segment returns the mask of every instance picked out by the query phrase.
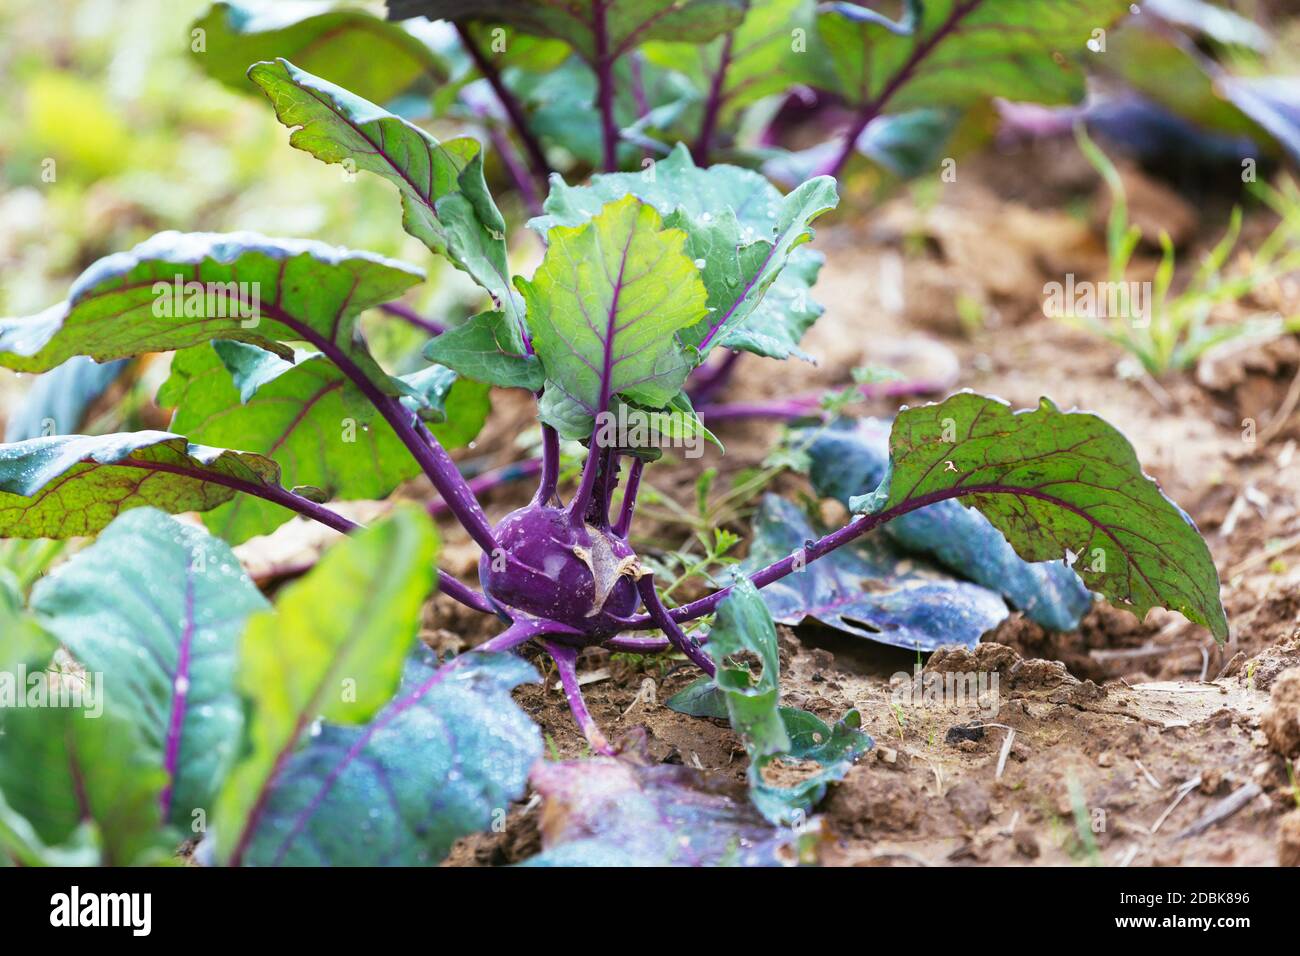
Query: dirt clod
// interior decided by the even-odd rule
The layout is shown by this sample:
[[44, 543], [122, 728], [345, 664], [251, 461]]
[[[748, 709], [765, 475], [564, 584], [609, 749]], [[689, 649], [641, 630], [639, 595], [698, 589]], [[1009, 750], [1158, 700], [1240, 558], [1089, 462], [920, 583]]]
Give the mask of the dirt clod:
[[875, 830], [892, 831], [905, 831], [916, 825], [920, 815], [920, 800], [918, 794], [907, 780], [896, 774], [885, 774], [872, 770], [869, 765], [861, 765], [854, 768], [834, 790], [826, 805], [826, 810], [834, 826], [857, 837], [871, 836]]
[[1030, 827], [1022, 825], [1017, 827], [1012, 835], [1014, 845], [1017, 852], [1028, 859], [1036, 859], [1039, 855], [1040, 851], [1037, 839], [1033, 831]]
[[1272, 748], [1284, 757], [1291, 758], [1300, 757], [1300, 668], [1292, 668], [1281, 675], [1273, 685], [1269, 706], [1261, 718], [1261, 726]]
[[955, 815], [971, 827], [979, 827], [989, 822], [993, 815], [989, 797], [983, 787], [971, 781], [963, 781], [953, 786], [946, 796], [947, 802]]
[[1300, 867], [1300, 808], [1287, 814], [1280, 822], [1279, 829], [1278, 862], [1279, 866]]

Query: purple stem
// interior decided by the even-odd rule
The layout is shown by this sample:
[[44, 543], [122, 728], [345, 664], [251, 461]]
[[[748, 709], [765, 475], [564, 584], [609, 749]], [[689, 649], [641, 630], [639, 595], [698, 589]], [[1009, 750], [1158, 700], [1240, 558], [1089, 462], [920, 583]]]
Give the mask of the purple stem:
[[630, 469], [618, 518], [612, 532], [622, 538], [626, 539], [629, 533], [645, 463], [643, 459], [634, 456]]
[[[476, 496], [502, 485], [525, 479], [536, 475], [542, 471], [543, 463], [541, 459], [531, 459], [520, 462], [516, 462], [487, 471], [468, 481], [468, 485]], [[450, 509], [445, 500], [440, 498], [428, 503], [427, 510], [431, 517], [439, 517], [448, 513]]]
[[[124, 459], [115, 465], [177, 474], [220, 485], [273, 502], [345, 534], [357, 529], [359, 525], [325, 507], [277, 486], [261, 485], [235, 477], [167, 463]], [[483, 595], [465, 585], [453, 576], [439, 568], [438, 583], [440, 590], [465, 605], [485, 613], [496, 614], [495, 610]]]
[[[752, 583], [759, 589], [786, 576], [796, 569], [802, 567], [897, 517], [937, 502], [970, 495], [1003, 493], [1035, 497], [1068, 507], [1061, 500], [1033, 490], [992, 483], [983, 485], [956, 486], [926, 493], [879, 512], [862, 516], [849, 524], [820, 538], [781, 560], [769, 565], [751, 576]], [[677, 622], [688, 621], [712, 613], [732, 589], [728, 586], [705, 597], [672, 610], [669, 614]], [[625, 621], [625, 627], [645, 629], [662, 625], [651, 612]]]
[[594, 491], [600, 469], [600, 461], [603, 451], [596, 445], [594, 433], [581, 476], [579, 486], [572, 499], [569, 506], [570, 519], [575, 523], [583, 521]]
[[593, 28], [595, 47], [595, 61], [593, 65], [597, 79], [597, 96], [602, 125], [603, 163], [605, 172], [617, 172], [617, 149], [619, 134], [614, 112], [614, 90], [613, 71], [614, 57], [609, 45], [607, 17], [607, 0], [593, 0]]
[[425, 318], [406, 306], [390, 301], [379, 306], [380, 310], [425, 331], [434, 336], [441, 335], [446, 331], [446, 327], [436, 321]]
[[655, 588], [652, 575], [647, 574], [638, 580], [637, 587], [648, 612], [649, 619], [662, 630], [669, 641], [711, 677], [716, 672], [713, 663], [694, 640], [684, 632], [678, 623], [663, 604]]
[[532, 216], [540, 216], [544, 210], [533, 179], [517, 159], [514, 149], [505, 135], [491, 123], [491, 119], [485, 119], [485, 125], [489, 138], [507, 171], [516, 185], [527, 209]]
[[606, 641], [603, 646], [611, 650], [623, 652], [647, 655], [661, 653], [673, 645], [667, 638], [643, 638], [619, 635]]
[[176, 671], [173, 677], [172, 688], [173, 696], [165, 747], [164, 766], [168, 781], [161, 795], [161, 814], [164, 822], [169, 816], [182, 735], [188, 700], [190, 660], [195, 629], [195, 602], [193, 569], [187, 565], [185, 587], [183, 630], [179, 644]]
[[557, 485], [560, 468], [560, 453], [558, 433], [551, 425], [542, 424], [542, 443], [541, 476], [537, 492], [534, 500], [536, 504], [543, 505], [549, 503], [556, 495]]
[[693, 404], [707, 404], [730, 380], [741, 353], [734, 350], [729, 350], [722, 360], [697, 369], [686, 389]]
[[596, 528], [608, 529], [610, 525], [610, 502], [617, 484], [620, 465], [619, 456], [614, 448], [601, 449], [596, 483], [585, 517], [586, 522]]
[[456, 23], [456, 29], [463, 44], [478, 69], [491, 86], [506, 112], [516, 133], [523, 146], [533, 172], [541, 182], [546, 182], [551, 171], [540, 144], [528, 125], [527, 118], [521, 105], [503, 82], [495, 64], [489, 60], [466, 27], [460, 23]]
[[700, 406], [696, 408], [697, 415], [708, 424], [712, 425], [722, 421], [756, 419], [773, 419], [789, 421], [816, 415], [820, 413], [819, 401], [804, 401], [798, 398], [775, 400], [764, 402], [742, 402]]
[[[295, 840], [347, 767], [360, 756], [373, 737], [419, 701], [454, 672], [480, 653], [506, 652], [552, 629], [551, 623], [525, 619], [511, 624], [504, 632], [464, 654], [458, 656], [442, 666], [409, 693], [394, 700], [381, 719], [372, 722], [325, 777], [316, 793], [296, 815], [294, 822], [278, 847], [272, 865], [279, 865]], [[314, 709], [309, 706], [301, 713], [293, 735], [281, 751], [271, 772], [264, 782], [231, 858], [231, 866], [238, 866], [254, 833], [270, 792], [308, 722], [307, 718]]]
[[889, 101], [912, 77], [916, 69], [941, 41], [954, 31], [963, 19], [980, 6], [983, 0], [963, 0], [953, 6], [944, 22], [938, 26], [930, 36], [916, 45], [909, 56], [883, 88], [878, 96], [866, 105], [846, 134], [842, 148], [838, 155], [818, 172], [838, 177], [844, 166], [855, 151], [857, 141], [869, 123], [880, 115]]
[[712, 79], [701, 127], [698, 137], [692, 149], [693, 159], [699, 167], [707, 167], [710, 149], [723, 100], [723, 90], [726, 74], [730, 66], [734, 33], [728, 32], [724, 37], [717, 69]]
[[542, 644], [555, 661], [568, 704], [577, 723], [594, 751], [605, 756], [613, 756], [615, 752], [597, 723], [588, 710], [582, 694], [576, 671], [577, 650], [571, 646], [551, 641], [542, 640]]
[[395, 397], [384, 393], [337, 344], [276, 306], [261, 303], [260, 312], [292, 330], [304, 340], [313, 344], [348, 377], [377, 409], [415, 458], [447, 503], [451, 511], [483, 550], [491, 554], [496, 544], [489, 522], [464, 477], [441, 445], [418, 418]]

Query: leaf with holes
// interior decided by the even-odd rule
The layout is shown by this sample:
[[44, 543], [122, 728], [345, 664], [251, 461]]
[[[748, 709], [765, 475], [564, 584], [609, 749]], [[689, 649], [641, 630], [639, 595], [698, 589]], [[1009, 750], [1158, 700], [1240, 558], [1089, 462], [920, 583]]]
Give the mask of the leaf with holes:
[[19, 371], [46, 371], [80, 354], [101, 362], [153, 352], [181, 349], [219, 339], [241, 340], [289, 358], [293, 351], [283, 343], [308, 341], [335, 360], [353, 364], [382, 390], [393, 392], [395, 388], [356, 336], [356, 319], [363, 311], [396, 298], [423, 278], [423, 273], [410, 266], [369, 253], [351, 251], [308, 240], [273, 239], [246, 232], [225, 234], [162, 232], [128, 251], [99, 259], [74, 282], [67, 300], [33, 317], [0, 320], [0, 365]]
[[528, 319], [537, 353], [546, 372], [546, 386], [540, 416], [570, 438], [586, 437], [596, 416], [610, 409], [615, 395], [651, 408], [662, 408], [677, 396], [695, 360], [677, 341], [676, 333], [695, 324], [705, 313], [706, 293], [696, 267], [684, 252], [687, 236], [679, 230], [665, 228], [654, 208], [628, 196], [608, 205], [583, 225], [552, 227], [546, 256], [531, 280], [516, 280], [527, 302]]
[[896, 418], [890, 437], [891, 469], [876, 492], [852, 500], [853, 511], [887, 512], [896, 508], [954, 497], [979, 510], [1026, 561], [1069, 560], [1089, 588], [1142, 617], [1154, 605], [1175, 610], [1223, 640], [1229, 634], [1214, 561], [1193, 522], [1142, 471], [1132, 446], [1118, 431], [1094, 414], [1061, 411], [1045, 398], [1036, 409], [1016, 412], [999, 400], [963, 392], [940, 403], [905, 410]]
[[[854, 761], [874, 744], [869, 736], [860, 730], [861, 718], [856, 710], [850, 710], [833, 730], [812, 714], [779, 706], [779, 658], [777, 634], [773, 618], [760, 593], [748, 579], [741, 577], [721, 604], [704, 648], [718, 669], [713, 681], [724, 703], [732, 726], [743, 741], [750, 758], [748, 773], [752, 800], [763, 815], [774, 823], [799, 823], [824, 795], [828, 783], [842, 778]], [[774, 783], [770, 774], [779, 765], [785, 770], [782, 783]]]
[[437, 539], [430, 520], [415, 507], [402, 507], [387, 519], [336, 543], [308, 575], [280, 591], [274, 609], [252, 617], [239, 646], [238, 687], [251, 703], [247, 749], [226, 780], [212, 815], [220, 860], [237, 865], [262, 838], [275, 789], [292, 758], [308, 740], [318, 719], [341, 725], [364, 725], [393, 695], [417, 633], [424, 601], [433, 589]]
[[598, 757], [589, 760], [538, 763], [530, 781], [544, 801], [541, 853], [525, 861], [524, 866], [781, 866], [817, 862], [822, 835], [819, 825], [807, 827], [799, 833], [775, 828], [745, 799], [744, 789], [719, 775], [708, 776], [683, 765], [638, 766], [627, 761]]
[[139, 730], [170, 781], [161, 798], [165, 816], [178, 827], [188, 831], [197, 809], [206, 813], [235, 756], [242, 726], [242, 711], [234, 680], [237, 643], [248, 616], [268, 605], [225, 544], [152, 508], [141, 508], [120, 515], [93, 544], [39, 582], [33, 592], [32, 605], [44, 627], [61, 641], [88, 672], [103, 675], [120, 709]]

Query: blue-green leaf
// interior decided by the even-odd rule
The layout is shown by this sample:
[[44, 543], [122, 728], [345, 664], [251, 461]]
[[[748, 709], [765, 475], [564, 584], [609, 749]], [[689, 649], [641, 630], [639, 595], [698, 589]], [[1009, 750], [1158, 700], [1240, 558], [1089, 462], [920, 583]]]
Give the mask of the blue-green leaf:
[[[1008, 615], [1001, 596], [979, 585], [956, 580], [914, 558], [909, 558], [878, 536], [867, 536], [834, 551], [762, 589], [761, 595], [777, 621], [795, 626], [810, 617], [842, 631], [909, 650], [931, 651], [943, 644], [973, 645]], [[822, 534], [797, 506], [774, 495], [766, 495], [753, 522], [754, 539], [743, 569], [749, 573], [795, 552]]]
[[509, 697], [513, 686], [537, 680], [531, 665], [510, 654], [468, 654], [440, 668], [423, 649], [408, 662], [403, 683], [395, 698], [364, 727], [325, 724], [289, 761], [271, 789], [260, 826], [243, 859], [248, 865], [432, 865], [444, 858], [457, 838], [487, 827], [498, 814], [502, 819], [509, 803], [522, 797], [529, 770], [542, 753], [541, 732]]
[[162, 800], [172, 822], [188, 831], [195, 810], [209, 812], [217, 789], [233, 761], [242, 726], [242, 710], [234, 682], [236, 646], [247, 616], [268, 606], [225, 543], [149, 507], [124, 513], [102, 532], [97, 541], [40, 581], [33, 591], [32, 604], [45, 628], [59, 639], [89, 672], [102, 674], [121, 713], [132, 720], [170, 780]]

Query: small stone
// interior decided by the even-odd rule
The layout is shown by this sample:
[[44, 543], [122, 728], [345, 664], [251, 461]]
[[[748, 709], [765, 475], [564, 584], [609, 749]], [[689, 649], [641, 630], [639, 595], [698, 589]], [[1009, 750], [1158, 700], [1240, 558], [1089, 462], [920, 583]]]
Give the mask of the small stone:
[[1097, 760], [1098, 766], [1105, 768], [1113, 767], [1115, 761], [1114, 754], [1108, 750], [1104, 750], [1098, 755]]
[[946, 799], [954, 814], [970, 826], [975, 827], [981, 826], [989, 821], [993, 814], [987, 793], [979, 785], [969, 781], [964, 781], [955, 785], [946, 795]]

